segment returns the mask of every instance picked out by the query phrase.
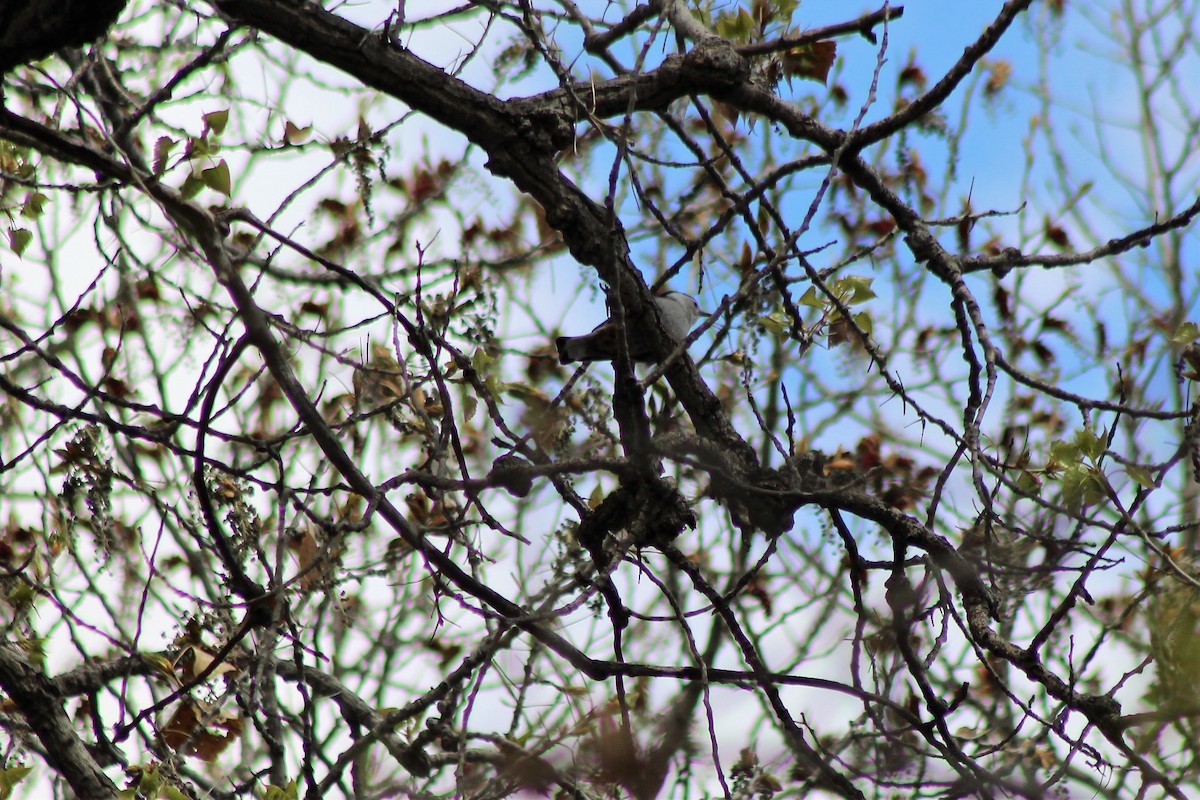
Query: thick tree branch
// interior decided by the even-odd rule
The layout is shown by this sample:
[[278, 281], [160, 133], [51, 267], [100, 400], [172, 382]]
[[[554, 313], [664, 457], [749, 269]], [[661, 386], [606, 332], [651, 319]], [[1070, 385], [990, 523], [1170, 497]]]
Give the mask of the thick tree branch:
[[116, 800], [118, 789], [100, 768], [74, 731], [74, 727], [63, 705], [63, 698], [54, 683], [42, 672], [31, 665], [25, 654], [13, 643], [0, 644], [0, 687], [15, 705], [43, 746], [49, 765], [63, 776], [80, 800]]
[[[381, 37], [311, 5], [295, 6], [263, 0], [222, 0], [218, 7], [231, 17], [277, 37], [399, 99], [460, 133], [489, 153], [488, 168], [535, 198], [545, 211], [547, 223], [561, 232], [574, 258], [595, 268], [602, 279], [617, 291], [632, 334], [657, 343], [664, 358], [673, 349], [657, 329], [657, 313], [641, 274], [632, 262], [621, 226], [562, 174], [554, 160], [555, 153], [572, 141], [572, 121], [588, 113], [603, 116], [627, 112], [632, 97], [637, 108], [657, 108], [694, 92], [723, 92], [747, 80], [750, 66], [727, 42], [709, 40], [685, 56], [671, 56], [661, 68], [647, 73], [505, 103], [472, 88], [407, 51], [395, 48]], [[698, 432], [735, 454], [742, 473], [752, 475], [758, 468], [754, 449], [736, 432], [717, 399], [699, 377], [693, 363], [686, 356], [677, 360], [666, 375]]]
[[41, 59], [62, 48], [81, 46], [101, 37], [114, 22], [129, 0], [0, 0], [0, 73], [22, 64]]

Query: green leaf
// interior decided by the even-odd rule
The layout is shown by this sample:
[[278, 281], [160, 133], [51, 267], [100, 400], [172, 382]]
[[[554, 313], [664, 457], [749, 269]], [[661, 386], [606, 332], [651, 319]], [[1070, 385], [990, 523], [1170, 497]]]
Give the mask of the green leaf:
[[715, 27], [716, 33], [723, 38], [741, 43], [748, 42], [755, 26], [753, 17], [746, 8], [740, 7], [734, 12], [723, 12], [718, 15]]
[[36, 594], [30, 584], [24, 581], [19, 581], [8, 593], [6, 597], [7, 603], [16, 611], [21, 612], [28, 608], [36, 598]]
[[1155, 488], [1157, 485], [1151, 472], [1146, 468], [1134, 465], [1127, 465], [1125, 469], [1126, 474], [1140, 486], [1147, 490]]
[[810, 286], [798, 302], [799, 305], [806, 306], [818, 309], [823, 309], [825, 304], [824, 297], [819, 295], [814, 287]]
[[150, 767], [142, 770], [137, 788], [139, 793], [146, 797], [156, 797], [163, 782], [162, 777], [156, 767]]
[[874, 278], [863, 276], [852, 276], [844, 279], [839, 286], [839, 295], [847, 291], [850, 297], [846, 300], [850, 304], [857, 304], [873, 299], [878, 295], [870, 288]]
[[484, 385], [490, 394], [498, 404], [504, 405], [505, 401], [504, 394], [506, 383], [500, 379], [498, 375], [492, 374], [486, 377], [484, 381]]
[[790, 22], [793, 15], [800, 4], [800, 0], [779, 0], [776, 4], [779, 17], [785, 22]]
[[285, 800], [286, 798], [285, 790], [274, 785], [269, 785], [264, 792], [263, 796], [263, 800]]
[[211, 131], [218, 136], [223, 133], [228, 121], [229, 115], [229, 109], [212, 112], [203, 115], [206, 129]]
[[197, 139], [189, 139], [187, 149], [185, 155], [190, 159], [202, 159], [214, 156], [218, 153], [220, 149], [219, 145], [211, 142], [205, 137]]
[[180, 193], [184, 199], [190, 199], [196, 196], [204, 187], [204, 182], [194, 173], [190, 173], [180, 188]]
[[40, 192], [30, 192], [26, 197], [21, 210], [22, 216], [32, 219], [36, 219], [42, 215], [43, 208], [48, 201], [48, 197]]
[[775, 335], [780, 336], [786, 335], [790, 327], [790, 323], [787, 317], [780, 311], [775, 311], [768, 315], [760, 317], [759, 321], [767, 331]]
[[867, 312], [860, 312], [853, 316], [854, 321], [861, 330], [869, 336], [873, 330], [873, 321], [871, 315]]
[[215, 166], [201, 171], [200, 175], [203, 182], [206, 186], [227, 196], [231, 195], [231, 177], [227, 162], [223, 159]]
[[1194, 343], [1200, 336], [1200, 326], [1193, 322], [1188, 321], [1181, 324], [1171, 338], [1171, 342], [1184, 345]]
[[1089, 505], [1093, 505], [1100, 502], [1106, 498], [1106, 485], [1100, 474], [1097, 470], [1089, 470], [1089, 474], [1083, 485], [1084, 493], [1084, 502]]
[[1039, 493], [1041, 488], [1041, 482], [1037, 476], [1028, 470], [1022, 470], [1018, 476], [1016, 482], [1018, 488], [1026, 494], [1035, 495]]
[[1075, 465], [1064, 471], [1061, 478], [1064, 504], [1072, 510], [1076, 510], [1081, 506], [1083, 497], [1083, 483], [1086, 478], [1086, 469], [1079, 465]]
[[483, 347], [478, 347], [472, 355], [471, 360], [472, 367], [482, 376], [486, 376], [490, 371], [492, 366], [496, 363], [496, 359], [490, 355]]
[[1077, 510], [1084, 504], [1091, 505], [1101, 501], [1105, 496], [1105, 485], [1097, 471], [1093, 468], [1078, 464], [1064, 471], [1062, 478], [1064, 503], [1072, 510]]
[[29, 766], [16, 765], [8, 768], [0, 769], [0, 800], [6, 800], [11, 796], [13, 788], [23, 780], [32, 772], [33, 768]]
[[1079, 463], [1081, 459], [1081, 452], [1079, 448], [1076, 444], [1059, 440], [1055, 440], [1050, 446], [1049, 465], [1060, 468], [1074, 465]]
[[1084, 455], [1093, 461], [1098, 461], [1104, 454], [1106, 447], [1105, 440], [1098, 436], [1095, 432], [1088, 428], [1084, 428], [1077, 433], [1075, 439], [1076, 444]]
[[32, 239], [32, 234], [29, 230], [22, 228], [18, 228], [9, 230], [9, 246], [19, 257], [26, 250]]

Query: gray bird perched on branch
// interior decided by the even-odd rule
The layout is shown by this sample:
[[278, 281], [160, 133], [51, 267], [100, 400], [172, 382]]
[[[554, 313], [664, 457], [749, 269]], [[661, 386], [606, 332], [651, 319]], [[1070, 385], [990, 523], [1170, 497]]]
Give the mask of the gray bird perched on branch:
[[[610, 318], [587, 334], [573, 337], [558, 337], [556, 344], [560, 363], [565, 365], [581, 361], [586, 362], [615, 360], [618, 355], [620, 327]], [[673, 343], [678, 343], [685, 338], [698, 318], [708, 314], [701, 311], [695, 299], [683, 292], [670, 291], [654, 298], [659, 311], [663, 327]], [[654, 362], [653, 349], [650, 342], [628, 338], [628, 357], [635, 362]]]

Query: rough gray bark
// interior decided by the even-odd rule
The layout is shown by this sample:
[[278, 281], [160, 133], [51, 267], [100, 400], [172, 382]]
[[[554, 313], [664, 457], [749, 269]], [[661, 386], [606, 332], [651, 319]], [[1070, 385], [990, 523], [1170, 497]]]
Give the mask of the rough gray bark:
[[52, 681], [42, 672], [31, 665], [21, 650], [12, 643], [0, 644], [0, 687], [19, 710], [44, 749], [46, 761], [68, 782], [80, 800], [116, 800], [118, 789], [104, 773], [76, 734], [72, 722], [63, 706], [64, 699]]

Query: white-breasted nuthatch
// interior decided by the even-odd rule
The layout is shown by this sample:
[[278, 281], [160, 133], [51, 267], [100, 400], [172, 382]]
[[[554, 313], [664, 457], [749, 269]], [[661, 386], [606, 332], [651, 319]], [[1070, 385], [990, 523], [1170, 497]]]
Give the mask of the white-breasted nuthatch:
[[[558, 337], [556, 344], [560, 363], [565, 365], [580, 361], [585, 362], [615, 360], [618, 356], [620, 329], [610, 318], [587, 334], [573, 337]], [[687, 335], [698, 318], [708, 314], [701, 311], [695, 299], [683, 292], [670, 291], [654, 297], [664, 329], [674, 343], [682, 341]], [[635, 362], [654, 362], [653, 349], [648, 342], [628, 339], [628, 357]]]

